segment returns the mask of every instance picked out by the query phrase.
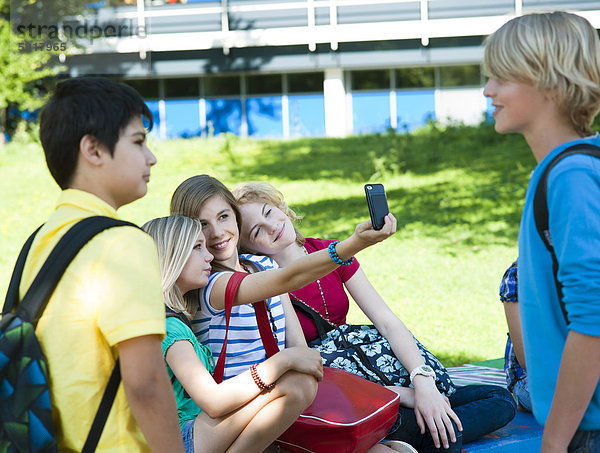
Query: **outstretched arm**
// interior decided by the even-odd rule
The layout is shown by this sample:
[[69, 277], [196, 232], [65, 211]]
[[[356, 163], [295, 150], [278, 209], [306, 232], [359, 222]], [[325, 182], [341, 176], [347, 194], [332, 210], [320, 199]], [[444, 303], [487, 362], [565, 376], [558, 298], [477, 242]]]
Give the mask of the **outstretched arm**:
[[[322, 250], [303, 257], [283, 268], [252, 274], [243, 280], [234, 299], [234, 305], [240, 305], [261, 300], [301, 288], [334, 270], [338, 265], [332, 261], [327, 250]], [[343, 261], [352, 257], [360, 251], [369, 246], [382, 241], [392, 235], [396, 230], [396, 220], [392, 214], [387, 214], [384, 227], [380, 230], [373, 230], [370, 221], [359, 224], [351, 237], [336, 244], [336, 252]], [[216, 280], [210, 295], [210, 304], [217, 310], [224, 308], [224, 297], [228, 276], [224, 276]]]
[[[409, 372], [416, 367], [424, 363], [421, 355], [412, 335], [403, 323], [392, 311], [369, 281], [362, 269], [358, 270], [345, 284], [352, 297], [383, 336], [388, 340], [395, 355]], [[456, 436], [451, 421], [452, 419], [462, 431], [462, 426], [458, 417], [450, 407], [446, 398], [438, 391], [433, 378], [417, 375], [413, 383], [415, 389], [414, 406], [418, 424], [423, 434], [427, 425], [438, 449], [442, 443], [448, 449], [448, 440], [455, 442]]]

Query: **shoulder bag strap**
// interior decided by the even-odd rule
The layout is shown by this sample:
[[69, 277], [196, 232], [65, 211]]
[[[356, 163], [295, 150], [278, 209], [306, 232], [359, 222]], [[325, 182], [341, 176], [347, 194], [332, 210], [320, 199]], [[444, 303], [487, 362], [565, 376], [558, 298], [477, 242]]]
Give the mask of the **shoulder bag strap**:
[[255, 315], [260, 335], [267, 357], [270, 357], [279, 352], [279, 348], [273, 332], [270, 325], [267, 313], [265, 299], [252, 304], [255, 311]]
[[11, 313], [18, 304], [19, 298], [19, 289], [24, 268], [27, 256], [36, 235], [43, 225], [40, 225], [30, 236], [22, 248], [20, 252], [14, 268], [11, 277], [4, 304], [2, 314]]
[[234, 272], [229, 279], [226, 286], [224, 306], [226, 326], [223, 344], [213, 374], [213, 378], [217, 383], [221, 383], [223, 380], [224, 369], [226, 356], [227, 340], [229, 325], [233, 303], [233, 300], [243, 279], [250, 274], [239, 272]]
[[[275, 335], [270, 325], [267, 312], [266, 301], [262, 300], [251, 304], [255, 312], [255, 316], [259, 332], [267, 357], [270, 357], [279, 352], [279, 349]], [[266, 269], [261, 264], [244, 258], [244, 261], [248, 267], [253, 269], [257, 272], [263, 271]]]
[[600, 148], [591, 144], [578, 144], [567, 148], [556, 156], [547, 166], [541, 176], [535, 191], [533, 205], [536, 228], [545, 246], [551, 255], [553, 264], [553, 274], [556, 288], [562, 312], [567, 325], [569, 324], [568, 318], [563, 299], [562, 286], [558, 279], [558, 263], [552, 242], [551, 235], [549, 228], [549, 215], [547, 203], [547, 179], [550, 172], [562, 159], [574, 154], [583, 154], [595, 157], [600, 159]]
[[326, 338], [328, 332], [334, 329], [336, 327], [326, 320], [321, 314], [321, 313], [309, 306], [301, 302], [290, 293], [289, 292], [291, 301], [293, 306], [297, 311], [301, 312], [310, 318], [316, 326], [320, 339], [323, 340]]

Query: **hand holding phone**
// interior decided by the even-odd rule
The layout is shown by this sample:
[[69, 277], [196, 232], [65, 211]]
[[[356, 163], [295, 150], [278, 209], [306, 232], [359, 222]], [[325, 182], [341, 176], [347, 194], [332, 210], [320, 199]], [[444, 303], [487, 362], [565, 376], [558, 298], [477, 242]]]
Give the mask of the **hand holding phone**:
[[374, 230], [381, 230], [384, 225], [384, 217], [389, 213], [389, 209], [386, 196], [385, 190], [382, 184], [366, 184], [364, 187], [368, 206], [372, 224]]

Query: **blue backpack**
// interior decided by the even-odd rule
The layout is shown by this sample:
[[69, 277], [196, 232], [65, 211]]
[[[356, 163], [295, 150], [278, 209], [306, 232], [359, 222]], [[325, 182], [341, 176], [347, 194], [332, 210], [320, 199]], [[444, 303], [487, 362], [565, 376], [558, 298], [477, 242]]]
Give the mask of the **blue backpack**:
[[[82, 220], [75, 225], [62, 237], [45, 262], [22, 300], [19, 302], [19, 289], [21, 277], [29, 249], [39, 228], [28, 238], [19, 255], [10, 282], [0, 321], [0, 452], [58, 452], [52, 413], [48, 377], [48, 366], [35, 332], [35, 326], [42, 315], [49, 299], [67, 267], [83, 246], [96, 235], [108, 228], [133, 224], [107, 217], [95, 216]], [[120, 368], [117, 360], [82, 452], [95, 451], [120, 382]]]

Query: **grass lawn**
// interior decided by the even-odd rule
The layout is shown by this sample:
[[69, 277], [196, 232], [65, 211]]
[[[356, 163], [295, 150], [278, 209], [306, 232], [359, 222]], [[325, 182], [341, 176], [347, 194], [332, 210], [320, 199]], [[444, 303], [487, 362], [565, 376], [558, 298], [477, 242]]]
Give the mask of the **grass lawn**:
[[[197, 139], [151, 142], [159, 163], [153, 170], [148, 196], [120, 211], [122, 217], [140, 224], [153, 217], [167, 215], [170, 195], [181, 181], [194, 174], [209, 173], [232, 187], [240, 181], [265, 180], [277, 185], [295, 210], [304, 216], [302, 231], [309, 236], [343, 238], [352, 232], [356, 223], [369, 217], [362, 187], [366, 182], [382, 182], [386, 187], [391, 210], [398, 219], [399, 232], [389, 240], [361, 253], [358, 257], [371, 281], [414, 334], [448, 366], [499, 357], [503, 354], [507, 328], [498, 295], [500, 278], [517, 253], [517, 232], [528, 176], [535, 163], [523, 140], [515, 136], [498, 136], [489, 126], [473, 127], [455, 126], [442, 131], [433, 125], [422, 131], [407, 135], [358, 136], [342, 139], [321, 138], [284, 141], [252, 141], [230, 136], [207, 140]], [[5, 294], [11, 270], [21, 245], [30, 233], [52, 210], [59, 191], [46, 169], [40, 145], [11, 143], [0, 152], [0, 250], [0, 294]], [[351, 310], [350, 322], [365, 322], [364, 316], [355, 307]]]

